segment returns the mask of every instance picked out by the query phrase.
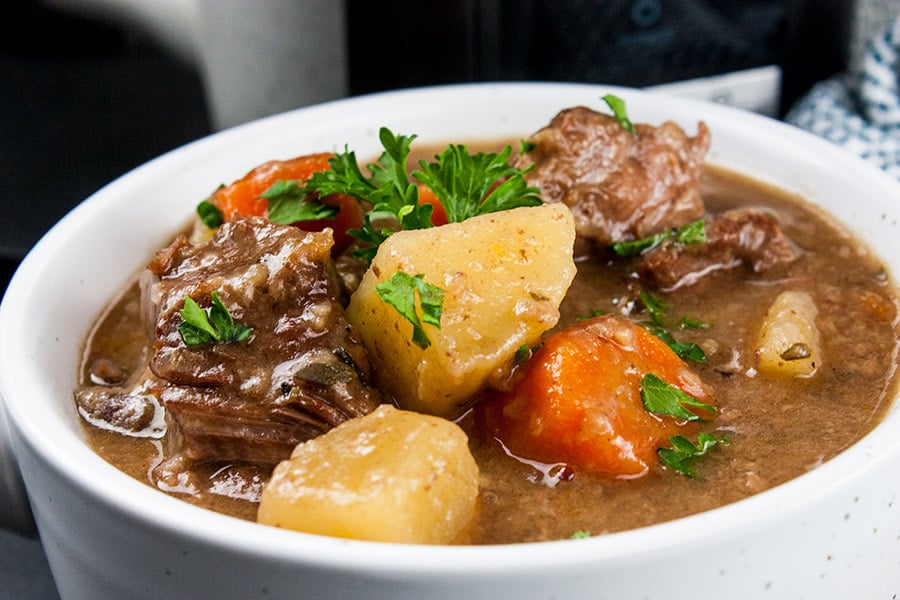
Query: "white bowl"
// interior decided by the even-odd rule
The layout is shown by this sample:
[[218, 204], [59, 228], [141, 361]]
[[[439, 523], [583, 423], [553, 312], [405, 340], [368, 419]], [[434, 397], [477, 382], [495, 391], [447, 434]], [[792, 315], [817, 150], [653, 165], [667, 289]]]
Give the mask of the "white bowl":
[[708, 122], [714, 137], [708, 160], [791, 190], [826, 208], [882, 254], [890, 273], [900, 273], [900, 185], [876, 169], [825, 142], [774, 120], [724, 107], [631, 90], [588, 85], [552, 84], [483, 84], [402, 91], [340, 101], [288, 113], [216, 134], [160, 157], [105, 187], [72, 211], [39, 242], [16, 273], [0, 309], [0, 382], [18, 459], [51, 568], [63, 598], [275, 598], [300, 597], [455, 598], [646, 598], [723, 597], [888, 598], [900, 593], [900, 415], [896, 408], [863, 440], [820, 468], [767, 492], [715, 510], [655, 526], [583, 540], [485, 547], [428, 547], [348, 541], [276, 530], [200, 509], [149, 488], [108, 465], [86, 445], [73, 410], [72, 394], [82, 338], [103, 306], [189, 216], [197, 202], [219, 183], [231, 181], [262, 161], [349, 146], [361, 156], [376, 154], [378, 126], [436, 141], [523, 137], [547, 123], [559, 109], [578, 104], [600, 106], [600, 97], [610, 91], [624, 97], [633, 121], [658, 123], [671, 118], [693, 133], [700, 118]]

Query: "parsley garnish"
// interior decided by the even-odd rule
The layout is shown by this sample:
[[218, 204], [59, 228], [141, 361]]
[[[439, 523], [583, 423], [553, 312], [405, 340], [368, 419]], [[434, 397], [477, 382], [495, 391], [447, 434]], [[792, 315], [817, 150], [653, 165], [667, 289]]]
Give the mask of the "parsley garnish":
[[402, 229], [418, 229], [431, 227], [432, 206], [418, 204], [418, 188], [408, 178], [406, 165], [410, 145], [416, 136], [396, 135], [383, 126], [378, 133], [384, 150], [376, 163], [366, 165], [371, 177], [363, 176], [354, 152], [347, 149], [329, 159], [331, 169], [313, 174], [305, 183], [304, 191], [322, 194], [341, 193], [352, 196], [371, 206], [360, 229], [347, 230], [350, 235], [369, 245], [355, 250], [354, 254], [371, 261], [379, 244], [393, 232], [389, 229], [376, 227], [374, 222], [387, 217], [397, 218]]
[[680, 435], [669, 437], [672, 448], [659, 448], [658, 453], [662, 464], [690, 478], [697, 477], [693, 468], [693, 462], [699, 457], [704, 455], [712, 448], [721, 442], [714, 435], [707, 433], [699, 433], [696, 445], [685, 437]]
[[643, 375], [640, 386], [641, 396], [645, 410], [654, 413], [688, 421], [700, 420], [700, 417], [686, 407], [698, 408], [713, 413], [717, 412], [716, 408], [700, 401], [651, 373]]
[[530, 358], [533, 353], [531, 347], [528, 346], [528, 344], [522, 343], [517, 349], [514, 355], [514, 363], [520, 363]]
[[231, 315], [222, 302], [217, 292], [213, 291], [211, 295], [211, 307], [207, 310], [203, 310], [191, 297], [185, 297], [184, 306], [179, 312], [183, 320], [178, 326], [178, 330], [187, 346], [199, 346], [217, 343], [240, 342], [247, 340], [252, 333], [252, 329], [242, 324], [235, 324]]
[[676, 243], [687, 244], [703, 243], [706, 241], [705, 222], [701, 219], [678, 228], [668, 230], [636, 240], [617, 242], [610, 245], [611, 250], [617, 255], [625, 257], [636, 256], [659, 245], [663, 240], [674, 237]]
[[[407, 174], [407, 164], [411, 143], [416, 137], [395, 134], [383, 126], [378, 133], [384, 151], [376, 163], [366, 165], [371, 177], [363, 175], [354, 153], [346, 149], [329, 160], [330, 170], [313, 174], [303, 188], [323, 195], [338, 192], [353, 196], [371, 206], [360, 229], [348, 232], [369, 246], [355, 250], [356, 255], [371, 260], [380, 244], [394, 231], [374, 224], [383, 218], [394, 217], [402, 230], [431, 228], [432, 205], [419, 203], [418, 189]], [[412, 177], [431, 188], [445, 209], [449, 222], [458, 222], [477, 215], [524, 206], [534, 206], [541, 203], [538, 189], [526, 184], [521, 171], [510, 166], [507, 162], [511, 153], [509, 145], [500, 154], [486, 153], [469, 154], [466, 145], [450, 145], [432, 162], [420, 161], [420, 170], [413, 172]]]
[[602, 97], [602, 98], [613, 112], [614, 116], [619, 124], [627, 131], [633, 135], [636, 134], [635, 127], [628, 117], [624, 100], [612, 94], [608, 94]]
[[[638, 295], [650, 317], [651, 323], [642, 326], [663, 341], [682, 359], [687, 359], [700, 363], [705, 363], [707, 358], [705, 352], [698, 344], [678, 341], [664, 326], [664, 316], [667, 306], [663, 301], [641, 290]], [[709, 328], [708, 324], [684, 317], [681, 323], [681, 328]]]
[[211, 201], [203, 200], [197, 205], [196, 210], [199, 218], [209, 229], [216, 229], [225, 221], [221, 212]]
[[[394, 308], [408, 321], [413, 325], [413, 332], [412, 341], [423, 349], [429, 348], [431, 342], [424, 330], [423, 323], [429, 324], [439, 328], [443, 304], [444, 290], [424, 281], [424, 273], [412, 276], [398, 270], [390, 279], [382, 282], [374, 287], [382, 300]], [[416, 308], [416, 299], [417, 291], [421, 313], [421, 319]]]
[[589, 309], [588, 312], [577, 316], [577, 320], [584, 320], [603, 315], [607, 314], [606, 310], [598, 309]]
[[653, 324], [662, 327], [663, 325], [663, 315], [667, 308], [667, 304], [660, 299], [640, 289], [638, 296], [648, 313]]
[[708, 329], [712, 326], [710, 323], [702, 321], [688, 317], [683, 317], [680, 324], [681, 329]]
[[668, 330], [663, 327], [653, 324], [647, 324], [643, 327], [668, 345], [676, 355], [683, 359], [691, 360], [698, 363], [705, 363], [707, 359], [706, 355], [702, 347], [695, 343], [678, 341], [674, 337]]
[[414, 172], [413, 176], [432, 190], [445, 208], [448, 222], [461, 222], [471, 217], [523, 206], [536, 206], [542, 204], [538, 188], [527, 185], [520, 170], [510, 166], [508, 162], [512, 147], [508, 145], [498, 154], [478, 152], [472, 156], [465, 145], [451, 143], [433, 162], [419, 161], [421, 169]]
[[530, 152], [535, 149], [537, 145], [533, 142], [526, 140], [520, 140], [519, 149], [519, 154], [526, 154]]
[[589, 531], [585, 530], [578, 530], [573, 533], [570, 537], [570, 539], [586, 539], [592, 537], [592, 535]]
[[309, 195], [298, 182], [289, 180], [278, 180], [259, 196], [268, 200], [268, 219], [272, 222], [278, 224], [290, 224], [299, 222], [333, 218], [338, 213], [338, 208], [334, 206], [329, 206], [315, 200], [310, 200]]

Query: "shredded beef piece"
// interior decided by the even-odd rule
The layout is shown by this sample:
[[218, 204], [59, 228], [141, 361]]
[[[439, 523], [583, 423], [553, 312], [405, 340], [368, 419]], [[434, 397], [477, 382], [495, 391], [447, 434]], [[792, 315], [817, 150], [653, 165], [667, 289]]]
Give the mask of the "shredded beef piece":
[[699, 123], [697, 137], [690, 137], [676, 124], [667, 122], [658, 127], [636, 123], [636, 134], [631, 134], [612, 117], [584, 107], [575, 107], [561, 112], [546, 126], [528, 139], [535, 147], [519, 159], [517, 166], [522, 169], [534, 163], [534, 169], [525, 175], [528, 183], [540, 187], [545, 202], [563, 202], [573, 211], [578, 236], [593, 240], [604, 247], [614, 242], [642, 238], [667, 229], [684, 225], [701, 217], [704, 211], [699, 184], [705, 157], [710, 141], [710, 134], [704, 123]]
[[143, 393], [138, 389], [118, 387], [90, 386], [75, 391], [75, 401], [79, 412], [84, 419], [95, 427], [135, 437], [162, 437], [165, 431], [165, 424], [162, 417], [162, 411], [155, 396], [150, 393]]
[[734, 268], [742, 263], [755, 272], [763, 272], [776, 266], [794, 261], [800, 256], [800, 250], [783, 232], [773, 214], [757, 209], [735, 209], [717, 215], [706, 222], [706, 243], [680, 244], [669, 238], [642, 256], [640, 267], [642, 274], [651, 277], [659, 287], [670, 290], [693, 284], [705, 275], [718, 270]]
[[[352, 331], [339, 300], [339, 286], [330, 257], [331, 233], [310, 233], [253, 217], [225, 223], [211, 241], [195, 247], [180, 239], [159, 253], [148, 267], [155, 280], [144, 289], [154, 309], [154, 346], [149, 368], [163, 383], [158, 394], [167, 412], [170, 444], [175, 452], [194, 460], [239, 460], [272, 464], [287, 457], [296, 444], [319, 434], [350, 418], [365, 415], [378, 405], [377, 392], [368, 387], [369, 363], [364, 349]], [[189, 296], [202, 307], [210, 306], [212, 291], [216, 291], [236, 322], [252, 328], [251, 338], [244, 342], [187, 347], [178, 330], [185, 298]]]

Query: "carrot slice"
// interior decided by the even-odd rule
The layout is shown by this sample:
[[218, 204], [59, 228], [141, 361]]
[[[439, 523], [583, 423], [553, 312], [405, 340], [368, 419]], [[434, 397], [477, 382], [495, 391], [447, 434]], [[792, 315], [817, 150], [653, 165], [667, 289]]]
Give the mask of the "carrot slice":
[[[477, 405], [480, 420], [485, 428], [513, 453], [521, 457], [548, 463], [565, 463], [575, 470], [629, 477], [644, 475], [657, 460], [657, 449], [668, 444], [669, 436], [695, 434], [698, 427], [694, 422], [648, 412], [641, 399], [641, 382], [645, 375], [652, 374], [712, 408], [714, 403], [705, 385], [665, 343], [643, 328], [623, 318], [607, 315], [581, 321], [560, 332], [550, 335], [524, 367], [524, 373], [509, 391], [499, 392]], [[701, 414], [695, 407], [687, 409], [705, 418], [713, 413]]]
[[[268, 201], [260, 196], [275, 183], [280, 180], [304, 182], [314, 173], [330, 169], [329, 161], [334, 155], [330, 153], [319, 153], [302, 156], [287, 160], [272, 160], [255, 167], [242, 178], [217, 190], [212, 197], [212, 202], [221, 212], [225, 220], [230, 220], [238, 216], [267, 216]], [[362, 224], [363, 212], [355, 198], [341, 194], [332, 194], [318, 200], [322, 203], [339, 207], [339, 213], [332, 219], [298, 222], [296, 226], [307, 231], [320, 231], [329, 226], [334, 232], [335, 243], [333, 254], [339, 254], [352, 243], [353, 238], [346, 233], [348, 229], [358, 228]]]
[[433, 208], [431, 219], [432, 224], [435, 226], [447, 225], [448, 221], [445, 208], [431, 189], [421, 183], [418, 187], [418, 198], [420, 204], [430, 204]]

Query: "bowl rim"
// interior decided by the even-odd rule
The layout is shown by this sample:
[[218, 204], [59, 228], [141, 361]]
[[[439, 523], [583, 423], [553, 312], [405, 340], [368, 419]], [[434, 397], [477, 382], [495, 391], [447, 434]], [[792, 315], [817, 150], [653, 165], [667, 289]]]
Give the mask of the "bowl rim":
[[[346, 111], [375, 112], [412, 100], [423, 102], [437, 98], [463, 100], [470, 95], [524, 96], [531, 93], [574, 95], [616, 93], [624, 97], [664, 102], [675, 112], [704, 111], [719, 118], [735, 119], [762, 135], [777, 135], [790, 144], [812, 149], [823, 160], [847, 163], [878, 187], [890, 190], [900, 199], [898, 183], [878, 169], [824, 140], [772, 119], [733, 108], [641, 90], [602, 85], [543, 82], [460, 84], [384, 92], [339, 100], [262, 119], [202, 138], [155, 158], [98, 190], [48, 231], [25, 258], [10, 283], [0, 309], [0, 392], [18, 444], [25, 446], [57, 474], [114, 509], [161, 529], [238, 551], [249, 552], [274, 560], [343, 568], [348, 564], [362, 570], [428, 576], [436, 571], [476, 573], [503, 570], [523, 572], [539, 568], [604, 561], [631, 561], [649, 552], [712, 536], [737, 535], [773, 513], [799, 514], [818, 497], [858, 477], [900, 451], [900, 412], [895, 410], [861, 440], [826, 463], [797, 478], [763, 492], [719, 508], [651, 526], [581, 540], [482, 546], [423, 546], [347, 540], [274, 529], [222, 515], [178, 500], [135, 480], [106, 463], [83, 443], [80, 448], [58, 446], [28, 413], [25, 401], [29, 385], [20, 355], [3, 339], [24, 335], [22, 320], [27, 312], [30, 291], [40, 274], [50, 272], [59, 239], [71, 234], [101, 206], [111, 202], [129, 186], [220, 147], [250, 137], [257, 137], [298, 119], [328, 118]], [[92, 476], [97, 471], [114, 484], [113, 494]], [[151, 497], [155, 508], [148, 510], [147, 499]], [[90, 468], [76, 466], [85, 460]]]

